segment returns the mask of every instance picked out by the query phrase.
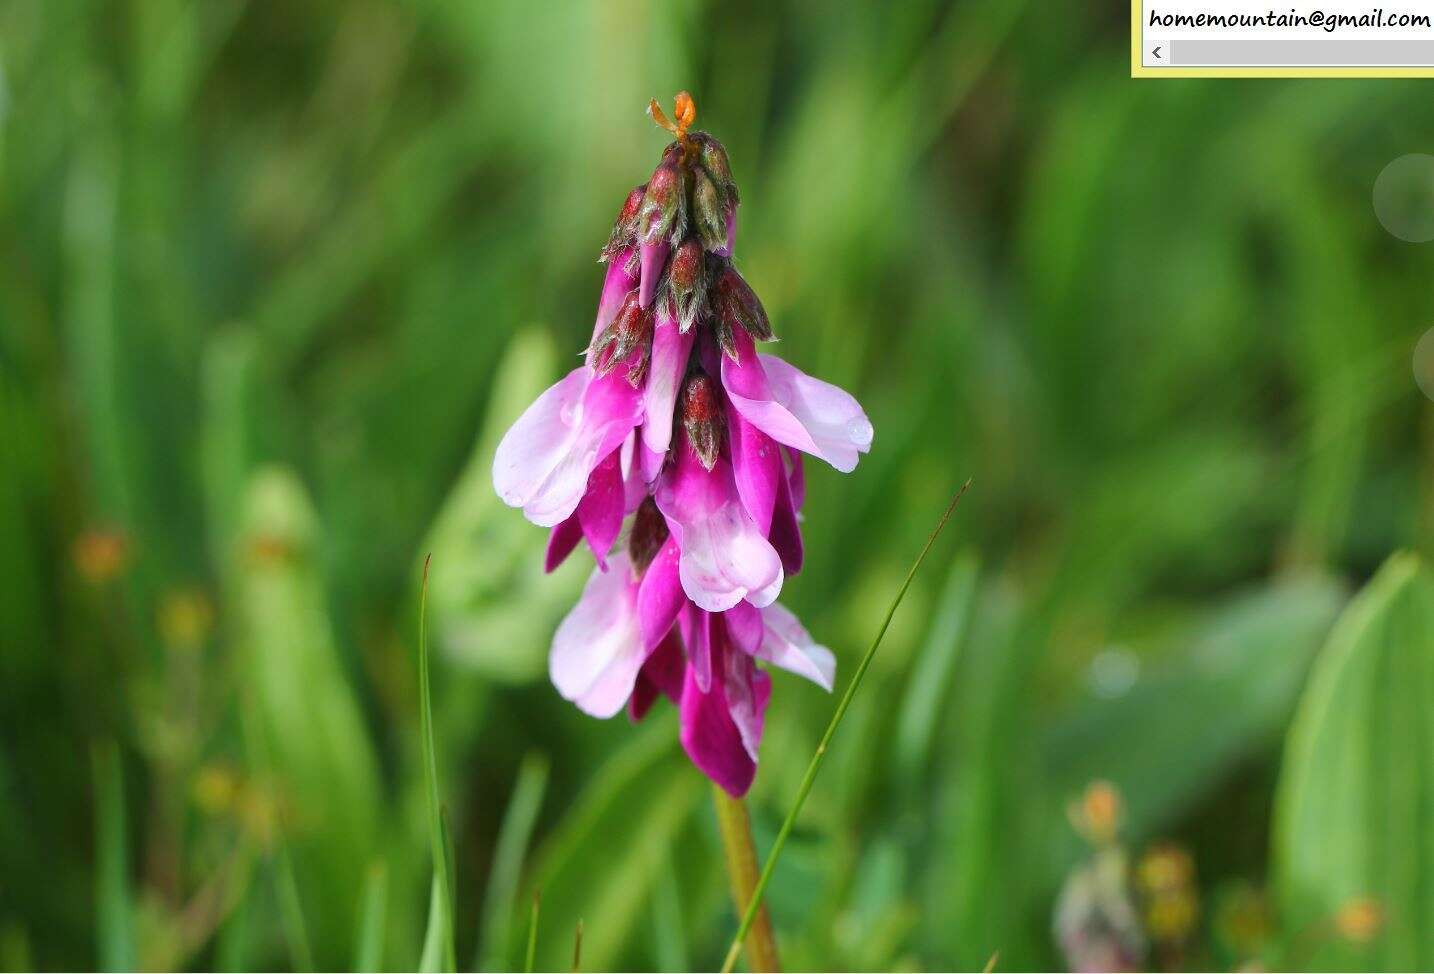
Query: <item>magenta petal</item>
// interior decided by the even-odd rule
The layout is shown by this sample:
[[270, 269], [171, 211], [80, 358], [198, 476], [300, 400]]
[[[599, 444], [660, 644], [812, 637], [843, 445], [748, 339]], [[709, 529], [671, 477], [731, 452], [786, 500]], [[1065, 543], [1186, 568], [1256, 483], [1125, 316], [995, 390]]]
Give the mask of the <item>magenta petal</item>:
[[685, 593], [699, 608], [718, 613], [745, 599], [759, 606], [769, 604], [779, 593], [783, 577], [781, 558], [744, 508], [734, 483], [730, 463], [720, 457], [711, 471], [706, 469], [686, 441], [677, 449], [677, 463], [660, 477], [654, 492], [655, 501], [665, 517], [681, 551], [679, 571]]
[[727, 410], [730, 449], [735, 484], [744, 506], [761, 533], [765, 535], [770, 531], [780, 483], [787, 479], [778, 444], [755, 426], [747, 421], [729, 403]]
[[698, 686], [705, 693], [711, 688], [713, 647], [712, 640], [712, 614], [703, 611], [688, 603], [679, 617], [679, 626], [689, 665]]
[[722, 614], [729, 642], [733, 646], [749, 656], [757, 654], [762, 644], [764, 631], [763, 611], [747, 602], [742, 602]]
[[785, 575], [795, 575], [801, 571], [804, 555], [804, 545], [792, 489], [789, 478], [779, 483], [778, 492], [768, 539], [781, 558]]
[[685, 676], [680, 705], [682, 745], [693, 763], [707, 776], [734, 797], [740, 798], [748, 791], [755, 776], [756, 765], [744, 744], [741, 732], [731, 716], [721, 682], [717, 680], [707, 693], [698, 687], [690, 665]]
[[674, 408], [679, 389], [686, 372], [689, 357], [696, 334], [695, 329], [682, 334], [676, 319], [665, 313], [658, 313], [654, 330], [650, 364], [645, 393], [646, 417], [642, 429], [642, 441], [649, 451], [665, 455], [671, 444]]
[[545, 554], [544, 571], [550, 573], [562, 564], [583, 537], [583, 530], [576, 513], [551, 529], [549, 540]]
[[681, 697], [685, 668], [685, 663], [677, 634], [673, 631], [650, 655], [640, 670], [633, 693], [629, 700], [629, 718], [635, 722], [643, 718], [660, 692], [676, 705]]
[[639, 282], [636, 276], [628, 271], [632, 263], [633, 252], [630, 248], [621, 252], [609, 263], [600, 299], [592, 337], [593, 341], [610, 324], [626, 295], [637, 287]]
[[669, 255], [670, 245], [664, 240], [651, 244], [642, 244], [640, 250], [640, 269], [639, 306], [644, 309], [650, 306], [655, 295], [657, 287]]
[[643, 645], [650, 650], [667, 636], [682, 609], [687, 603], [679, 578], [679, 551], [675, 538], [669, 536], [644, 574], [639, 586], [638, 612]]
[[620, 450], [614, 450], [594, 470], [590, 476], [587, 489], [575, 512], [588, 543], [600, 568], [607, 571], [607, 555], [621, 529], [625, 511], [625, 493], [620, 467]]
[[550, 677], [562, 696], [589, 714], [604, 718], [614, 716], [628, 700], [640, 669], [647, 656], [640, 638], [636, 609], [637, 585], [625, 552], [620, 551], [611, 558], [611, 571], [594, 570], [577, 604], [562, 621], [554, 637], [549, 660]]

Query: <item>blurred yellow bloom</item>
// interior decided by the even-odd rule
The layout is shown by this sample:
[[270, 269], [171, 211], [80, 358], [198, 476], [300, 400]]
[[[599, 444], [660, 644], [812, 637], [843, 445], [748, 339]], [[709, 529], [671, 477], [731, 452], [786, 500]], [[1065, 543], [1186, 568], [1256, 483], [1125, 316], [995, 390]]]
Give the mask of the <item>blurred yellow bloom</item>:
[[1137, 885], [1143, 901], [1146, 929], [1153, 939], [1168, 943], [1177, 943], [1185, 940], [1194, 930], [1199, 916], [1199, 900], [1195, 882], [1195, 869], [1193, 860], [1187, 851], [1172, 844], [1165, 843], [1154, 846], [1144, 854], [1137, 867]]
[[1070, 806], [1067, 813], [1073, 828], [1093, 845], [1107, 845], [1114, 842], [1120, 826], [1123, 813], [1123, 804], [1119, 791], [1109, 781], [1097, 780], [1088, 785], [1081, 799]]
[[162, 639], [167, 646], [177, 649], [193, 650], [202, 645], [212, 630], [214, 618], [214, 610], [207, 596], [199, 589], [180, 589], [165, 593], [157, 610], [157, 627]]
[[1374, 939], [1382, 929], [1384, 917], [1383, 910], [1378, 902], [1370, 898], [1357, 898], [1346, 902], [1335, 915], [1334, 921], [1335, 927], [1341, 937], [1353, 943], [1366, 943]]
[[92, 529], [80, 535], [73, 544], [72, 556], [79, 574], [87, 581], [93, 584], [104, 584], [119, 575], [127, 567], [129, 551], [128, 541], [122, 533], [116, 530]]

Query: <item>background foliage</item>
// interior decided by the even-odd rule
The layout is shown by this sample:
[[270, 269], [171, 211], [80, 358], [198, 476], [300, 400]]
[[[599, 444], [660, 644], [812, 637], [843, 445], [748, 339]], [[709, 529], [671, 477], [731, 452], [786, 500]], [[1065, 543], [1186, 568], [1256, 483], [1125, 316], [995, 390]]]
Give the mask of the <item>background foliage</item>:
[[[1088, 853], [1064, 807], [1097, 777], [1119, 788], [1132, 855], [1159, 839], [1194, 863], [1185, 923], [1158, 944], [1151, 965], [1422, 967], [1434, 964], [1429, 808], [1434, 784], [1434, 586], [1415, 554], [1401, 555], [1344, 611], [1391, 553], [1431, 541], [1430, 407], [1409, 376], [1413, 343], [1434, 320], [1429, 251], [1384, 234], [1369, 205], [1373, 178], [1396, 155], [1428, 149], [1434, 105], [1420, 82], [1131, 82], [1123, 4], [909, 0], [900, 4], [161, 0], [7, 0], [0, 21], [0, 967], [411, 967], [420, 955], [431, 863], [418, 727], [416, 596], [422, 553], [432, 552], [433, 686], [439, 781], [453, 830], [459, 966], [497, 968], [521, 961], [531, 891], [543, 890], [538, 966], [566, 968], [580, 917], [586, 968], [713, 966], [734, 926], [704, 786], [679, 752], [670, 707], [639, 727], [584, 718], [546, 684], [546, 644], [587, 568], [540, 575], [543, 534], [494, 498], [487, 473], [496, 437], [583, 343], [601, 277], [593, 260], [625, 192], [651, 169], [664, 141], [640, 111], [648, 98], [691, 89], [702, 124], [727, 142], [743, 197], [738, 255], [795, 363], [859, 393], [878, 430], [874, 452], [850, 478], [809, 465], [808, 566], [783, 595], [849, 671], [946, 496], [969, 475], [976, 483], [901, 612], [802, 816], [769, 898], [791, 968], [978, 968], [998, 949], [1003, 970], [1065, 964], [1050, 930], [1057, 890]], [[752, 806], [761, 844], [770, 841], [833, 702], [803, 682], [779, 675]], [[1157, 942], [1159, 896], [1139, 897]]]

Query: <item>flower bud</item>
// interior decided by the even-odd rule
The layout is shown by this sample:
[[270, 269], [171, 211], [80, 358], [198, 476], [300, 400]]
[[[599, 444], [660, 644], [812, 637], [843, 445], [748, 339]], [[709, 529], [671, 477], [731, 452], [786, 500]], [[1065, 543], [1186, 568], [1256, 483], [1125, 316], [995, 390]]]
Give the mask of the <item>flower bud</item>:
[[599, 335], [589, 348], [590, 362], [598, 375], [606, 375], [630, 357], [636, 349], [642, 353], [630, 363], [627, 378], [636, 387], [645, 377], [655, 322], [652, 308], [643, 309], [639, 304], [637, 290], [628, 293], [612, 321]]
[[638, 230], [641, 244], [650, 245], [666, 238], [679, 239], [686, 229], [686, 190], [684, 172], [677, 155], [669, 150], [647, 184], [640, 210]]
[[727, 237], [725, 216], [721, 192], [704, 170], [698, 167], [693, 174], [692, 203], [694, 224], [705, 248], [710, 251], [718, 250], [725, 246]]
[[698, 148], [697, 158], [702, 168], [716, 185], [727, 204], [734, 207], [738, 201], [737, 188], [732, 176], [728, 157], [725, 149], [720, 142], [704, 131], [691, 134], [690, 139]]
[[710, 471], [715, 464], [721, 449], [724, 424], [720, 402], [715, 383], [706, 373], [696, 372], [688, 378], [681, 395], [680, 410], [683, 426], [694, 451], [704, 467]]
[[650, 494], [643, 501], [636, 512], [629, 535], [628, 552], [634, 570], [639, 574], [644, 573], [668, 538], [669, 530], [667, 524]]
[[751, 288], [734, 268], [728, 265], [723, 271], [715, 286], [714, 309], [719, 323], [729, 328], [740, 326], [756, 341], [769, 341], [774, 337], [765, 309]]
[[706, 261], [702, 246], [695, 238], [689, 237], [676, 251], [669, 266], [667, 298], [671, 305], [670, 315], [678, 320], [680, 331], [686, 334], [705, 309], [706, 300], [705, 267]]
[[612, 228], [608, 241], [601, 252], [599, 260], [604, 263], [610, 261], [635, 242], [641, 208], [646, 189], [645, 183], [633, 189], [626, 198]]

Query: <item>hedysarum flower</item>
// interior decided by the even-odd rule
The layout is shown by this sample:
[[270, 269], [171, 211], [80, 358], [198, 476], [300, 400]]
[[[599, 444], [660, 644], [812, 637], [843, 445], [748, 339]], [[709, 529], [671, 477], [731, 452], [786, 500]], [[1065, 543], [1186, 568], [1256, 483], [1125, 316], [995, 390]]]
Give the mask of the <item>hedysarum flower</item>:
[[[803, 452], [849, 473], [872, 444], [873, 428], [853, 396], [755, 348], [774, 337], [765, 307], [732, 263], [739, 196], [725, 148], [708, 133], [688, 131], [696, 114], [685, 91], [677, 97], [674, 123], [652, 102], [651, 117], [675, 136], [649, 180], [628, 193], [600, 257], [608, 269], [584, 363], [540, 396], [505, 434], [494, 459], [494, 481], [499, 497], [551, 532], [544, 566], [551, 572], [585, 539], [598, 563], [582, 595], [554, 635], [549, 674], [561, 694], [589, 714], [606, 719], [626, 707], [631, 719], [640, 720], [660, 694], [679, 706], [682, 744], [697, 767], [735, 797], [744, 794], [752, 782], [772, 682], [758, 661], [798, 674], [831, 691], [836, 661], [776, 599], [786, 578], [801, 570], [803, 551], [798, 515], [805, 496]], [[613, 553], [625, 520], [630, 522], [625, 546]]]

